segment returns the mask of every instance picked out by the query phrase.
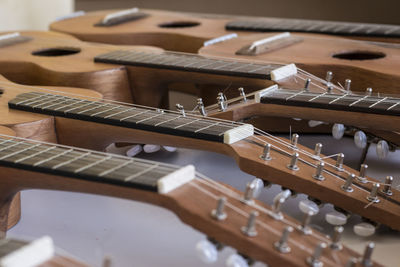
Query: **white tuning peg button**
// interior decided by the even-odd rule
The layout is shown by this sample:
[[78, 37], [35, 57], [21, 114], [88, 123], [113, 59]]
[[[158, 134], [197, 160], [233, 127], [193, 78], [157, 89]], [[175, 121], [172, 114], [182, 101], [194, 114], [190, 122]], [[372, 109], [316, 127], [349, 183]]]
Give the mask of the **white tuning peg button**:
[[335, 137], [333, 138], [338, 140], [340, 139], [344, 136], [345, 128], [346, 127], [342, 124], [337, 124], [337, 123], [333, 125], [332, 130], [332, 136]]
[[163, 150], [164, 149], [169, 152], [173, 152], [177, 151], [177, 148], [176, 147], [168, 146], [163, 146]]
[[126, 155], [129, 157], [133, 157], [140, 153], [143, 149], [141, 145], [135, 145], [133, 146], [126, 151]]
[[366, 134], [362, 131], [357, 131], [354, 136], [354, 140], [355, 144], [358, 148], [363, 149], [367, 146], [367, 138]]
[[311, 201], [306, 199], [299, 202], [299, 208], [303, 213], [307, 214], [311, 212], [314, 215], [318, 214], [319, 210], [319, 208], [315, 202]]
[[200, 240], [196, 245], [196, 251], [198, 256], [202, 262], [210, 264], [216, 262], [218, 258], [218, 252], [216, 246], [209, 241], [207, 240]]
[[389, 152], [389, 147], [388, 143], [384, 140], [380, 140], [377, 144], [376, 148], [376, 152], [379, 159], [383, 159], [386, 158]]
[[308, 126], [312, 128], [315, 127], [319, 126], [320, 125], [325, 124], [325, 122], [321, 121], [310, 120], [308, 123]]
[[354, 225], [353, 230], [357, 235], [364, 237], [372, 236], [375, 232], [376, 231], [376, 227], [375, 226], [371, 224], [366, 222], [364, 222]]
[[149, 153], [153, 153], [158, 151], [162, 148], [161, 147], [160, 145], [149, 144], [145, 144], [143, 147], [144, 152]]
[[255, 198], [259, 197], [260, 193], [261, 195], [262, 190], [264, 187], [264, 183], [261, 179], [257, 178], [256, 178], [250, 183], [254, 185], [253, 193], [253, 197]]
[[233, 254], [229, 256], [226, 261], [226, 266], [229, 267], [247, 267], [249, 266], [246, 260], [241, 256], [237, 254]]
[[325, 219], [329, 224], [337, 226], [345, 225], [347, 222], [347, 216], [344, 214], [340, 212], [336, 211], [331, 211], [333, 212], [330, 212], [325, 215]]

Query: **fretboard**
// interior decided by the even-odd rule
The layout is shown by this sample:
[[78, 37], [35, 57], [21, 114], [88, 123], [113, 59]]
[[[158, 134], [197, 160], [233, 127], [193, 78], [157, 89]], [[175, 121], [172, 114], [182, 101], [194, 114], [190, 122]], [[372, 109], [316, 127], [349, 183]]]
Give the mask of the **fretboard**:
[[278, 31], [319, 33], [339, 35], [367, 36], [384, 37], [400, 37], [400, 26], [394, 25], [389, 25], [365, 23], [338, 22], [328, 21], [292, 19], [264, 18], [266, 19], [258, 19], [238, 20], [229, 22], [225, 26], [227, 30], [263, 32]]
[[313, 92], [289, 90], [285, 89], [276, 89], [267, 91], [261, 96], [260, 101], [262, 103], [266, 103], [283, 105], [300, 106], [336, 110], [340, 110], [367, 113], [389, 115], [396, 116], [400, 115], [400, 98], [372, 96], [351, 94], [314, 93]]
[[172, 52], [154, 53], [149, 52], [129, 51], [119, 50], [100, 55], [95, 57], [95, 62], [125, 65], [139, 66], [162, 69], [168, 69], [195, 72], [227, 75], [232, 76], [258, 78], [261, 79], [271, 79], [271, 71], [272, 71], [282, 66], [281, 65], [269, 64], [260, 64], [246, 63], [237, 61], [208, 58], [199, 55], [195, 55]]
[[[191, 166], [183, 167], [184, 168], [135, 158], [131, 158], [68, 147], [60, 146], [8, 137], [0, 135], [0, 165], [15, 168], [68, 177], [124, 186], [153, 191], [159, 191], [168, 187], [169, 179], [175, 179], [182, 180], [181, 174], [188, 175], [182, 179], [194, 179], [194, 171]], [[181, 170], [189, 168], [189, 172]]]
[[38, 92], [31, 92], [19, 95], [8, 103], [10, 108], [28, 111], [35, 113], [57, 116], [114, 125], [129, 128], [155, 132], [173, 135], [226, 143], [230, 144], [247, 137], [253, 135], [253, 127], [248, 124], [240, 124], [233, 122], [228, 122], [195, 116], [188, 116], [178, 113], [171, 112], [147, 108], [128, 106], [104, 102], [84, 100], [76, 98]]

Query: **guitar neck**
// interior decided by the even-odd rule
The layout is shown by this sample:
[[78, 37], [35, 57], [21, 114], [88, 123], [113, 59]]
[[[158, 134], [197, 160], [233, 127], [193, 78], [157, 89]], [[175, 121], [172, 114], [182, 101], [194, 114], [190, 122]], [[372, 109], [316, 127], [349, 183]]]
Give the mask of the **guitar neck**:
[[259, 18], [255, 19], [250, 18], [246, 19], [239, 19], [228, 22], [225, 26], [226, 30], [243, 31], [263, 32], [278, 31], [303, 32], [350, 36], [380, 37], [389, 38], [400, 38], [400, 26], [396, 25], [375, 24], [369, 23], [338, 22], [332, 21], [307, 20], [303, 19], [292, 19], [270, 18]]
[[[286, 226], [295, 229], [300, 228], [300, 223], [285, 215], [279, 219], [273, 215], [277, 212], [258, 201], [251, 203], [243, 203], [241, 193], [236, 190], [195, 173], [192, 167], [163, 166], [159, 163], [106, 154], [74, 148], [11, 137], [3, 135], [1, 139], [0, 156], [0, 172], [6, 174], [11, 179], [0, 179], [3, 197], [23, 189], [45, 189], [75, 191], [113, 196], [148, 202], [170, 209], [177, 214], [183, 221], [222, 243], [232, 246], [242, 253], [254, 259], [276, 265], [304, 266], [307, 260], [312, 254], [315, 247], [322, 242], [330, 244], [330, 239], [315, 231], [308, 235], [304, 235], [299, 231], [295, 230], [288, 241], [291, 248], [290, 254], [281, 254], [273, 244], [278, 241]], [[338, 266], [359, 255], [345, 247], [339, 251], [331, 252], [332, 247], [326, 247], [325, 251], [320, 260], [329, 265]], [[240, 230], [240, 227], [247, 224], [248, 218], [255, 210], [262, 214], [256, 220], [257, 236], [250, 238]], [[214, 218], [211, 214], [221, 196], [226, 199], [224, 211], [228, 216], [223, 222]], [[163, 188], [167, 188], [172, 183], [175, 187], [167, 192], [160, 192], [160, 183], [163, 179], [168, 181]], [[149, 183], [153, 189], [158, 183], [158, 192], [149, 189]], [[94, 155], [99, 156], [92, 160]], [[153, 170], [148, 170], [151, 165]], [[46, 155], [52, 151], [55, 153]]]

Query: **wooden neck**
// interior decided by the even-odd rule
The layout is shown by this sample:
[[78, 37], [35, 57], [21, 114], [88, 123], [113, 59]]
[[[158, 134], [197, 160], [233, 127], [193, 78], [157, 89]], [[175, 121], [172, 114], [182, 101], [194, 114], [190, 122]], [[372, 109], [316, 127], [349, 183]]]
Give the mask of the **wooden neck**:
[[225, 26], [226, 30], [241, 31], [263, 32], [278, 31], [302, 32], [313, 33], [317, 33], [337, 35], [352, 36], [381, 37], [390, 38], [396, 38], [400, 37], [400, 27], [396, 25], [390, 25], [365, 23], [340, 22], [297, 19], [262, 18], [256, 19], [252, 19], [250, 18], [246, 20], [243, 19], [230, 21]]

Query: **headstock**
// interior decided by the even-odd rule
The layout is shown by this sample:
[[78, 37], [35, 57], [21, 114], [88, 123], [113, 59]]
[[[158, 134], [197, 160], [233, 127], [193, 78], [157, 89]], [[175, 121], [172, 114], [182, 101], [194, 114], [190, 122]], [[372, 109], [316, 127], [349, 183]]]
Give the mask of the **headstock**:
[[[290, 194], [287, 190], [276, 196], [273, 207], [264, 204], [254, 198], [259, 185], [258, 180], [249, 184], [244, 194], [226, 185], [214, 181], [203, 175], [194, 172], [194, 168], [180, 167], [86, 150], [17, 138], [13, 138], [2, 135], [1, 149], [2, 154], [0, 161], [2, 173], [6, 173], [14, 179], [1, 179], [2, 196], [6, 197], [20, 190], [29, 188], [73, 191], [115, 196], [152, 203], [170, 209], [178, 215], [182, 221], [196, 228], [221, 243], [235, 248], [248, 259], [266, 262], [271, 265], [283, 265], [304, 266], [307, 262], [324, 263], [329, 265], [340, 266], [354, 257], [359, 258], [358, 254], [340, 245], [339, 232], [332, 240], [313, 229], [303, 230], [309, 227], [307, 222], [300, 223], [284, 214], [280, 209]], [[154, 183], [149, 187], [141, 186], [156, 178], [139, 170], [136, 181], [124, 179], [121, 182], [121, 176], [116, 177], [118, 168], [137, 168], [137, 163], [153, 166], [152, 171], [153, 175], [159, 175], [162, 168], [164, 172], [157, 184], [158, 189], [154, 191]], [[41, 150], [43, 155], [53, 150], [57, 150], [53, 157], [34, 158], [42, 154], [29, 149]], [[82, 158], [85, 154], [87, 160], [95, 156], [96, 161], [87, 161], [73, 165], [74, 159]], [[68, 160], [60, 159], [69, 153], [74, 156]], [[366, 253], [363, 258], [370, 261], [370, 254]], [[3, 153], [13, 146], [13, 153]], [[230, 259], [235, 262], [240, 260], [237, 256]], [[57, 157], [61, 158], [56, 162], [51, 162]], [[62, 173], [56, 171], [62, 168]], [[199, 248], [200, 253], [205, 248]], [[173, 188], [167, 184], [174, 184]], [[206, 250], [213, 249], [208, 246]], [[18, 146], [23, 146], [22, 151]], [[125, 172], [119, 172], [119, 176]]]

